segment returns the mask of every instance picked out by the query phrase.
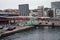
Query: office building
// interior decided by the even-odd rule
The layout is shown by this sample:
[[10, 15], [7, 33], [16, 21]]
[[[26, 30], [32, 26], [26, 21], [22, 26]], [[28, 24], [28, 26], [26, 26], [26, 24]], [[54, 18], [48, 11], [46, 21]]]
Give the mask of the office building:
[[60, 17], [60, 2], [51, 2], [51, 7], [53, 10], [53, 17]]
[[19, 4], [20, 16], [29, 16], [29, 4], [21, 4], [20, 6]]
[[51, 7], [54, 8], [60, 8], [60, 2], [51, 2]]
[[53, 8], [55, 9], [53, 9], [54, 17], [60, 17], [60, 9]]

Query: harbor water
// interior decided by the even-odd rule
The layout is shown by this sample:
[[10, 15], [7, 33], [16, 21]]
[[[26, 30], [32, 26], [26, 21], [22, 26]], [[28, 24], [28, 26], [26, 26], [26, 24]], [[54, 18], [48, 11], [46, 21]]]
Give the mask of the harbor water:
[[60, 40], [60, 28], [58, 28], [58, 27], [54, 29], [49, 28], [45, 27], [47, 28], [37, 28], [39, 27], [28, 30], [22, 31], [18, 33], [16, 33], [12, 35], [2, 38], [0, 38], [0, 40]]

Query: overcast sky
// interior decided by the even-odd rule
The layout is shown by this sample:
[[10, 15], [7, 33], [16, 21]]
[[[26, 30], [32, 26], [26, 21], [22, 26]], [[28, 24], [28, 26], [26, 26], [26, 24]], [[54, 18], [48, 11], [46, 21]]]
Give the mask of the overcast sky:
[[51, 7], [51, 2], [58, 1], [60, 0], [0, 0], [0, 9], [18, 9], [18, 5], [21, 4], [29, 4], [29, 8], [32, 9], [38, 8], [36, 7], [38, 6], [44, 5], [44, 7]]

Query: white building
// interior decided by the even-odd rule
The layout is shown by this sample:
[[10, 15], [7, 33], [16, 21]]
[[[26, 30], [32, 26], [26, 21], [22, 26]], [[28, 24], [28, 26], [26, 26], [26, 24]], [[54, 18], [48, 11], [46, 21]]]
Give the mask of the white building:
[[60, 9], [54, 8], [53, 11], [54, 14], [52, 15], [55, 17], [60, 17]]
[[41, 17], [45, 17], [46, 15], [45, 16], [46, 11], [44, 14], [44, 6], [38, 6], [38, 8], [30, 11], [30, 16]]
[[51, 7], [53, 10], [53, 15], [54, 17], [58, 17], [59, 19], [60, 15], [60, 2], [58, 1], [56, 2], [51, 2]]
[[38, 16], [38, 12], [34, 12], [31, 10], [29, 14], [31, 16], [37, 17]]
[[39, 17], [43, 17], [44, 15], [44, 6], [38, 6], [37, 10], [38, 8], [38, 15]]

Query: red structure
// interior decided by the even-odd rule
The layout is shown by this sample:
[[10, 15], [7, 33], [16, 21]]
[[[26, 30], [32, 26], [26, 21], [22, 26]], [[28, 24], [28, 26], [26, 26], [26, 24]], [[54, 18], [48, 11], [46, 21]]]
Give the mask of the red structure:
[[20, 11], [17, 9], [8, 9], [4, 10], [4, 12], [8, 12], [8, 14], [11, 13], [15, 14], [19, 14]]
[[8, 24], [10, 21], [10, 24], [13, 19], [14, 23], [17, 21], [21, 20], [24, 21], [29, 21], [31, 19], [28, 17], [23, 17], [17, 16], [14, 16], [10, 17], [0, 17], [0, 23], [4, 24]]
[[[0, 17], [0, 23], [4, 23], [7, 24], [12, 22], [10, 21], [14, 21], [14, 24], [17, 20], [17, 22], [21, 20], [24, 21], [29, 21], [31, 17], [32, 18], [34, 17], [24, 16], [13, 16], [11, 17]], [[37, 18], [37, 16], [35, 20], [40, 21], [40, 20], [45, 21], [49, 20], [49, 17], [44, 18], [40, 17]]]

